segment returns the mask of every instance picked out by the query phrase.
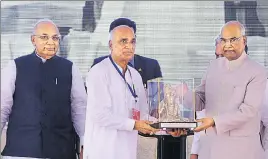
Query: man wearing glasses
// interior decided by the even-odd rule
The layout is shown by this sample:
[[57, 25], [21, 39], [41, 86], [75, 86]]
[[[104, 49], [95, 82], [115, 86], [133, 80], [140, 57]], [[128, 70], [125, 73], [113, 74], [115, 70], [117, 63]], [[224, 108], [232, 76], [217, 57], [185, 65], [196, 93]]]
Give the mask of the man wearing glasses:
[[[201, 84], [196, 90], [197, 95], [195, 100], [198, 112], [199, 111], [206, 108], [206, 117], [196, 121], [203, 122], [200, 126], [195, 129], [196, 133], [205, 130], [205, 135], [200, 138], [200, 146], [198, 159], [264, 159], [264, 152], [261, 145], [259, 133], [260, 131], [260, 110], [264, 95], [267, 76], [265, 68], [261, 65], [249, 58], [245, 52], [245, 48], [247, 40], [245, 33], [245, 29], [243, 25], [236, 21], [232, 21], [225, 24], [222, 29], [220, 41], [223, 51], [223, 58], [219, 58], [211, 62], [201, 82]], [[192, 102], [191, 98], [189, 98], [189, 102]]]
[[56, 56], [58, 50], [60, 38], [59, 32], [57, 27], [51, 20], [41, 20], [35, 25], [31, 40], [36, 50], [31, 54], [14, 59], [2, 70], [1, 83], [1, 132], [6, 122], [8, 122], [7, 136], [6, 145], [2, 153], [4, 159], [67, 159], [76, 159], [75, 146], [75, 130], [83, 142], [86, 106], [86, 94], [82, 78], [78, 70], [72, 62], [60, 57]]

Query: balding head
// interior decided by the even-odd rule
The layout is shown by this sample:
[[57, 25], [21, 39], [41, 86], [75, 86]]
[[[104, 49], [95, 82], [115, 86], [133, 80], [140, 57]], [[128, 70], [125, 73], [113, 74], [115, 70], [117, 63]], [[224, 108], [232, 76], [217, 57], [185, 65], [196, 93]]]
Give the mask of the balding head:
[[34, 26], [32, 34], [35, 35], [36, 34], [36, 30], [38, 30], [40, 26], [41, 24], [41, 26], [45, 24], [50, 24], [50, 26], [54, 26], [58, 33], [59, 35], [59, 31], [57, 26], [52, 20], [48, 19], [42, 19], [38, 21], [37, 21]]
[[231, 21], [227, 22], [223, 27], [222, 26], [221, 35], [224, 30], [228, 30], [230, 33], [234, 33], [238, 35], [236, 36], [245, 36], [245, 28], [240, 22], [236, 21]]
[[40, 56], [46, 59], [49, 59], [55, 55], [58, 50], [60, 37], [58, 28], [57, 27], [53, 21], [46, 19], [43, 20], [41, 20], [36, 23], [33, 30], [33, 35], [31, 36], [31, 40], [36, 49], [36, 53]]
[[232, 21], [228, 22], [222, 27], [221, 32], [221, 44], [223, 48], [223, 56], [230, 60], [230, 61], [238, 59], [244, 51], [247, 39], [246, 38], [245, 33], [245, 29], [243, 25], [240, 22], [236, 21]]

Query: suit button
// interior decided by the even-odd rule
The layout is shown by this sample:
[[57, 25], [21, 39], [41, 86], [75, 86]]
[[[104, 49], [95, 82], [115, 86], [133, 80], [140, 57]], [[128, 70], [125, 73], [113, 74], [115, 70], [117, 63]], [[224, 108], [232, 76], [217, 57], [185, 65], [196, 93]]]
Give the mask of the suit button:
[[44, 129], [47, 127], [45, 125], [41, 123], [41, 128]]

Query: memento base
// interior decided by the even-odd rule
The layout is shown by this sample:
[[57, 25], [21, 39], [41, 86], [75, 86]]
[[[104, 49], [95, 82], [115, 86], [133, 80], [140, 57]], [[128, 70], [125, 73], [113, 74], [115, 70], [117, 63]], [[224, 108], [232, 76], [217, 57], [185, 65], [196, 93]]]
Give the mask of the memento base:
[[157, 129], [169, 129], [176, 128], [189, 129], [193, 129], [197, 127], [197, 122], [158, 122], [160, 123], [156, 123], [149, 125]]

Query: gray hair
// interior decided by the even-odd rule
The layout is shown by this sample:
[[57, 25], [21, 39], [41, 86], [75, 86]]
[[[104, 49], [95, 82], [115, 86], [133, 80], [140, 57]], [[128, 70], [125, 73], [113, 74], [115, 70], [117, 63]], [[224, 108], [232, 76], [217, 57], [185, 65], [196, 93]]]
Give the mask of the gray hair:
[[114, 30], [117, 30], [115, 29], [123, 26], [124, 26], [132, 29], [134, 34], [135, 34], [136, 37], [136, 34], [134, 33], [134, 29], [126, 25], [120, 25], [114, 28], [114, 29], [110, 31], [108, 38], [108, 44], [111, 39], [112, 41]]
[[53, 24], [57, 29], [59, 33], [59, 31], [57, 26], [52, 20], [48, 19], [42, 19], [38, 20], [35, 24], [33, 28], [32, 35], [34, 35], [36, 30], [36, 29], [40, 23], [44, 23], [47, 22]]
[[215, 43], [214, 44], [216, 47], [217, 45], [220, 41], [220, 35], [217, 35], [214, 39]]

